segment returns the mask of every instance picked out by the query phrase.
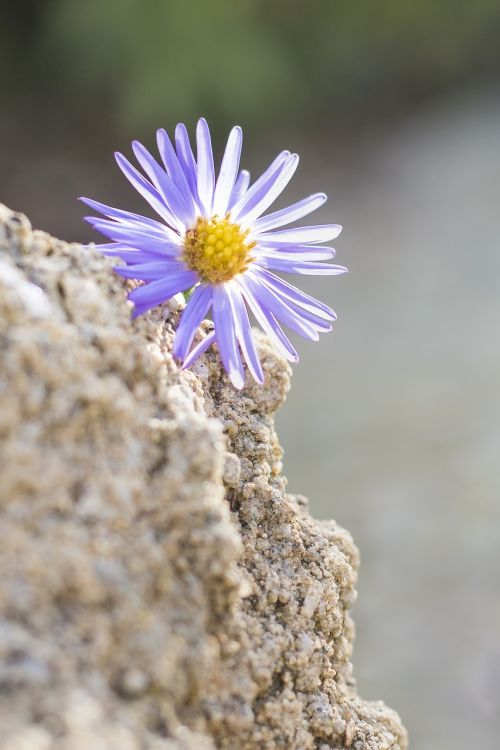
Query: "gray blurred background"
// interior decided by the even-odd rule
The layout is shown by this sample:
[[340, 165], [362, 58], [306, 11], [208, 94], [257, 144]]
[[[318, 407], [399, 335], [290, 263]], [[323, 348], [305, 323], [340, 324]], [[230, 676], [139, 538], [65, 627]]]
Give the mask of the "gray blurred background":
[[299, 280], [300, 284], [337, 308], [339, 319], [334, 331], [316, 344], [300, 341], [301, 362], [294, 368], [293, 389], [278, 419], [290, 491], [309, 495], [315, 515], [333, 518], [350, 529], [362, 553], [354, 662], [360, 690], [366, 698], [382, 698], [400, 712], [410, 731], [412, 750], [461, 750], [497, 748], [500, 734], [500, 10], [499, 0], [387, 2], [312, 0], [213, 0], [26, 0], [22, 3], [3, 3], [0, 31], [0, 201], [27, 213], [35, 225], [69, 240], [97, 239], [81, 221], [85, 211], [75, 198], [83, 194], [127, 208], [145, 210], [116, 169], [111, 152], [137, 137], [152, 146], [156, 128], [208, 116], [219, 156], [229, 127], [241, 123], [247, 140], [243, 163], [255, 175], [283, 147], [299, 151], [303, 162], [284, 202], [324, 189], [331, 197], [317, 219], [342, 223], [346, 229], [336, 243], [338, 261], [349, 266], [348, 277]]

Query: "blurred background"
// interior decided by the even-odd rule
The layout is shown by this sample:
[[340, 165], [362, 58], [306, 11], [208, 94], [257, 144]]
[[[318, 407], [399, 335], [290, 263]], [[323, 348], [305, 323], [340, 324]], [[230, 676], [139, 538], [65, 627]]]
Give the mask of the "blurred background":
[[75, 199], [82, 194], [127, 208], [145, 210], [113, 163], [112, 152], [137, 137], [152, 147], [157, 126], [171, 128], [181, 119], [192, 125], [201, 113], [209, 119], [219, 157], [230, 126], [243, 124], [246, 141], [243, 163], [255, 176], [282, 147], [299, 151], [303, 162], [284, 202], [324, 189], [331, 198], [317, 218], [345, 225], [337, 244], [337, 261], [350, 267], [348, 277], [301, 280], [301, 285], [334, 306], [340, 315], [334, 331], [316, 344], [300, 341], [301, 362], [294, 368], [293, 388], [278, 421], [290, 491], [309, 495], [315, 515], [334, 519], [351, 530], [362, 554], [354, 663], [360, 690], [365, 698], [382, 698], [399, 711], [410, 731], [412, 750], [497, 748], [500, 734], [500, 394], [500, 5], [498, 0], [457, 1], [284, 0], [25, 0], [21, 3], [3, 3], [0, 31], [0, 201], [28, 214], [34, 225], [69, 240], [97, 240], [81, 220], [86, 210]]

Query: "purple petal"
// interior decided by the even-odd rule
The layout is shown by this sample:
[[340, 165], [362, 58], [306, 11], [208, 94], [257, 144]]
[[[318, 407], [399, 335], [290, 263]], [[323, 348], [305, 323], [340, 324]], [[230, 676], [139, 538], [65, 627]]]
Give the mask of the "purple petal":
[[145, 199], [160, 216], [172, 227], [178, 228], [181, 232], [183, 228], [179, 220], [165, 203], [164, 199], [152, 184], [144, 178], [142, 174], [120, 153], [116, 151], [115, 156], [118, 165], [126, 177], [133, 186]]
[[252, 269], [256, 276], [263, 282], [269, 286], [278, 294], [290, 300], [301, 307], [310, 311], [328, 321], [335, 321], [337, 316], [334, 311], [328, 306], [311, 296], [303, 292], [271, 272], [253, 265]]
[[212, 314], [215, 327], [216, 337], [222, 361], [232, 383], [238, 390], [242, 389], [244, 384], [244, 375], [242, 363], [238, 350], [235, 328], [235, 323], [230, 299], [223, 285], [217, 285], [213, 287], [213, 303]]
[[259, 324], [266, 333], [275, 344], [277, 348], [286, 359], [293, 362], [297, 362], [299, 358], [298, 354], [284, 333], [273, 314], [256, 300], [251, 291], [245, 283], [245, 276], [240, 276], [238, 281], [244, 297]]
[[240, 127], [236, 126], [231, 130], [226, 147], [215, 189], [212, 210], [214, 214], [221, 216], [225, 215], [228, 209], [229, 202], [235, 183], [238, 171], [242, 146], [242, 131]]
[[111, 239], [138, 249], [160, 255], [177, 255], [180, 250], [179, 244], [149, 233], [145, 230], [140, 229], [135, 225], [128, 226], [111, 221], [106, 220], [93, 217], [85, 217], [85, 220], [89, 222], [95, 229]]
[[335, 252], [333, 248], [328, 247], [304, 245], [294, 245], [288, 246], [278, 244], [274, 247], [259, 244], [252, 252], [255, 258], [261, 259], [278, 260], [289, 259], [292, 261], [311, 261], [330, 260], [335, 256]]
[[177, 261], [153, 261], [155, 262], [140, 263], [128, 266], [116, 266], [113, 270], [118, 274], [125, 278], [146, 281], [151, 281], [166, 277], [185, 269], [183, 265]]
[[214, 187], [215, 179], [213, 155], [209, 128], [205, 119], [201, 118], [198, 122], [196, 131], [197, 145], [197, 164], [198, 168], [197, 181], [197, 187], [199, 199], [206, 216], [210, 216], [212, 209]]
[[235, 221], [242, 216], [256, 204], [279, 176], [291, 156], [290, 151], [283, 151], [276, 157], [270, 165], [254, 184], [250, 187], [234, 205], [231, 210], [231, 215]]
[[212, 300], [212, 289], [210, 286], [198, 285], [193, 292], [181, 317], [176, 333], [172, 351], [173, 355], [181, 360], [185, 359], [200, 324], [205, 317], [210, 307]]
[[327, 199], [326, 193], [316, 193], [290, 206], [260, 218], [254, 222], [252, 229], [253, 233], [259, 233], [294, 222], [313, 212], [323, 205]]
[[199, 342], [191, 351], [184, 361], [180, 370], [184, 370], [190, 367], [196, 360], [200, 356], [208, 349], [210, 345], [216, 341], [216, 336], [215, 331], [212, 331]]
[[312, 340], [318, 340], [319, 336], [316, 328], [289, 306], [286, 298], [282, 299], [256, 276], [250, 271], [245, 274], [245, 282], [248, 286], [259, 304], [272, 312], [274, 316], [280, 320], [292, 330], [306, 338]]
[[196, 214], [190, 192], [188, 197], [183, 195], [172, 179], [143, 145], [137, 141], [133, 141], [132, 145], [135, 156], [146, 173], [149, 177], [169, 208], [175, 216], [177, 222], [176, 226], [182, 233], [186, 226], [190, 226], [194, 223]]
[[108, 217], [124, 223], [133, 223], [159, 233], [171, 232], [164, 225], [157, 221], [141, 215], [108, 206], [107, 205], [91, 199], [80, 197], [79, 199], [92, 209]]
[[120, 245], [116, 243], [113, 243], [109, 245], [96, 245], [95, 247], [105, 255], [109, 257], [117, 257], [123, 260], [129, 265], [151, 262], [157, 262], [159, 255], [132, 249]]
[[[315, 306], [308, 301], [304, 302], [304, 294], [294, 287], [290, 287], [296, 294], [292, 294], [284, 285], [286, 282], [265, 270], [254, 266], [252, 271], [254, 272], [259, 284], [275, 294], [283, 304], [298, 315], [298, 316], [312, 324], [312, 327], [321, 332], [330, 331], [331, 327], [332, 314], [326, 313], [319, 305], [321, 304], [314, 300]], [[333, 315], [333, 319], [337, 319], [334, 312], [330, 311]]]
[[332, 240], [340, 234], [342, 227], [336, 224], [330, 225], [320, 225], [294, 228], [275, 232], [263, 233], [256, 235], [259, 241], [267, 241], [289, 243], [312, 243]]
[[158, 223], [158, 228], [135, 222], [118, 221], [101, 217], [88, 216], [83, 218], [94, 227], [98, 225], [104, 230], [116, 231], [121, 234], [125, 232], [133, 233], [171, 244], [179, 245], [181, 241], [180, 236], [164, 225]]
[[196, 204], [199, 204], [197, 185], [197, 167], [193, 152], [191, 147], [188, 133], [184, 123], [179, 123], [176, 127], [175, 134], [176, 148], [180, 166], [182, 168]]
[[332, 330], [331, 322], [326, 321], [323, 313], [319, 314], [313, 311], [308, 307], [304, 307], [288, 297], [283, 295], [269, 284], [263, 282], [260, 278], [259, 283], [273, 293], [279, 298], [280, 302], [284, 304], [288, 310], [293, 312], [302, 320], [310, 324], [312, 328], [319, 332], [328, 332]]
[[236, 333], [238, 341], [249, 369], [253, 377], [258, 383], [263, 384], [264, 378], [261, 364], [257, 354], [251, 331], [251, 326], [248, 314], [244, 303], [239, 284], [228, 284], [224, 285], [231, 302], [236, 328]]
[[297, 262], [293, 259], [273, 259], [260, 257], [256, 259], [256, 264], [265, 268], [292, 274], [307, 275], [339, 275], [347, 272], [347, 268], [337, 265], [323, 263], [305, 262]]
[[164, 129], [157, 130], [157, 143], [159, 151], [166, 169], [188, 206], [194, 206], [194, 199], [191, 189], [169, 137], [167, 133]]
[[229, 200], [228, 205], [228, 210], [231, 210], [234, 205], [240, 200], [247, 190], [250, 182], [250, 173], [246, 170], [241, 170], [234, 187]]
[[252, 200], [247, 201], [245, 208], [240, 212], [238, 220], [246, 227], [250, 227], [255, 219], [263, 213], [276, 199], [283, 191], [289, 182], [297, 168], [299, 160], [298, 155], [292, 154], [281, 166], [279, 170], [266, 181], [256, 193]]
[[197, 277], [195, 273], [191, 271], [181, 271], [170, 276], [144, 285], [133, 290], [127, 297], [136, 305], [133, 315], [135, 317], [145, 311], [166, 301], [179, 292], [190, 288], [196, 283]]

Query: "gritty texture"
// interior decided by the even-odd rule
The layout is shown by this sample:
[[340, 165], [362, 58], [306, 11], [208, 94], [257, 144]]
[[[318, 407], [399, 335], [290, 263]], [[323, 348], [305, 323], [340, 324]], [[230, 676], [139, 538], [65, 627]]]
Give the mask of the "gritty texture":
[[125, 283], [111, 272], [111, 263], [92, 250], [32, 230], [27, 219], [0, 206], [0, 569], [0, 747], [10, 750], [317, 750], [350, 747], [360, 750], [404, 750], [407, 737], [396, 714], [379, 702], [365, 702], [357, 696], [350, 666], [353, 631], [349, 610], [353, 602], [358, 555], [349, 534], [332, 522], [319, 524], [310, 517], [305, 499], [286, 494], [273, 418], [289, 387], [289, 369], [261, 336], [258, 341], [266, 378], [263, 388], [248, 380], [242, 393], [232, 389], [213, 349], [200, 359], [191, 372], [179, 372], [169, 352], [180, 306], [174, 301], [131, 323]]

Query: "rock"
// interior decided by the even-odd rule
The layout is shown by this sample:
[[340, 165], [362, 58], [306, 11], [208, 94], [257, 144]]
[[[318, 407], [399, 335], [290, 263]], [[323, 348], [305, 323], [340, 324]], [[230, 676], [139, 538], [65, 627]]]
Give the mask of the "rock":
[[361, 750], [405, 750], [407, 736], [396, 714], [380, 703], [366, 703], [357, 696], [350, 665], [353, 631], [349, 610], [354, 600], [358, 553], [349, 535], [333, 522], [319, 523], [310, 518], [305, 499], [286, 494], [273, 418], [289, 387], [289, 370], [263, 336], [258, 339], [267, 381], [263, 388], [248, 380], [242, 393], [233, 390], [213, 350], [204, 355], [191, 372], [179, 372], [169, 352], [180, 309], [178, 301], [131, 322], [125, 282], [111, 272], [111, 262], [81, 245], [64, 243], [31, 228], [26, 218], [0, 206], [0, 513], [0, 690], [0, 741], [5, 750], [304, 750], [351, 747]]

